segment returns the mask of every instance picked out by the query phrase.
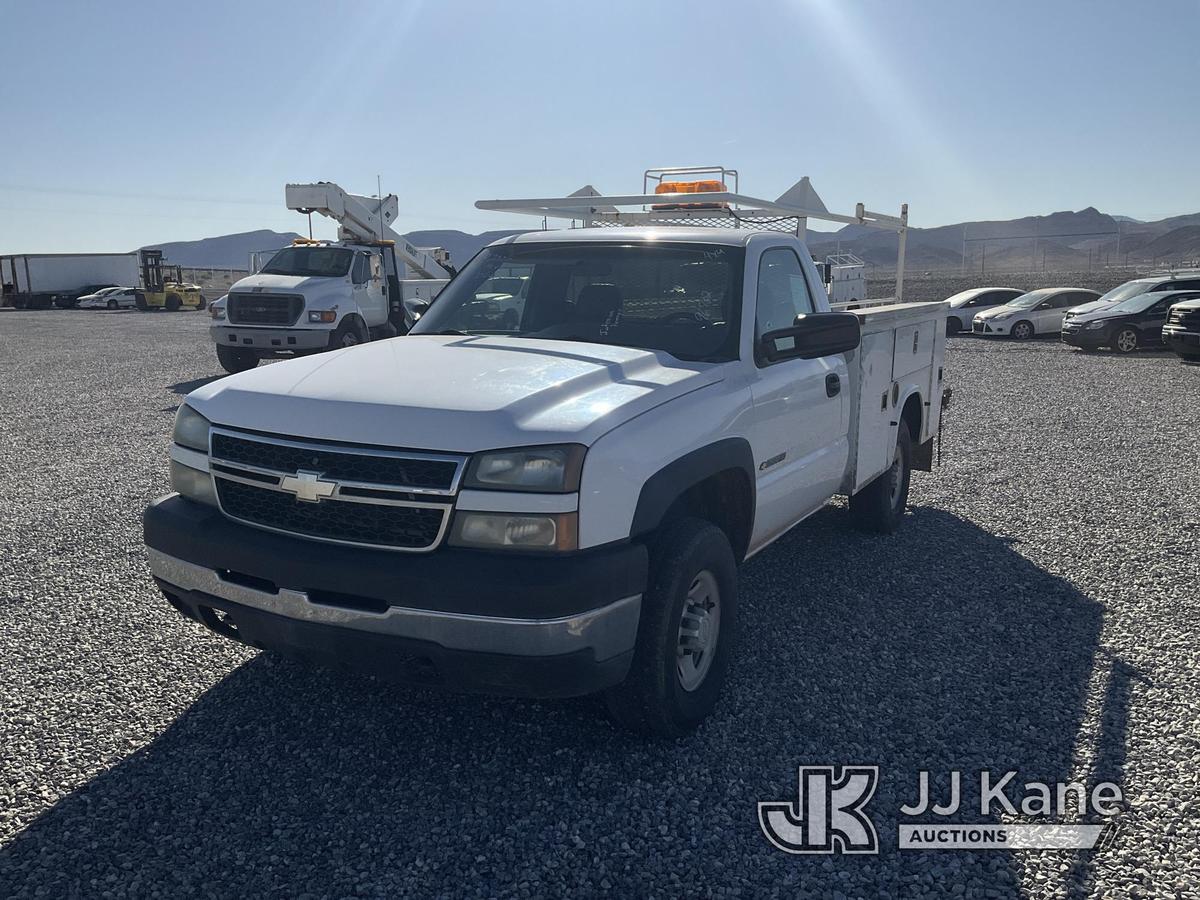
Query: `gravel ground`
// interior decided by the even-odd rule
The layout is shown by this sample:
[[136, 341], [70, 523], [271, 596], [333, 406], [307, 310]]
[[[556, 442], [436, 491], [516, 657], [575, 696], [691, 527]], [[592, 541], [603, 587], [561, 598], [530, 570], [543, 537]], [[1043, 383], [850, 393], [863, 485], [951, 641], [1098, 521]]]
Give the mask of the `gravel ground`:
[[[145, 568], [138, 520], [144, 504], [167, 489], [165, 461], [172, 415], [184, 392], [218, 374], [201, 315], [48, 312], [0, 314], [0, 490], [8, 503], [0, 533], [0, 897], [239, 895], [760, 895], [856, 897], [939, 895], [974, 897], [1195, 896], [1200, 879], [1200, 626], [1197, 618], [1200, 546], [1200, 371], [1162, 353], [1123, 358], [1075, 353], [1049, 341], [1018, 345], [952, 338], [946, 375], [956, 390], [940, 469], [914, 477], [908, 522], [890, 539], [850, 531], [842, 506], [823, 511], [744, 567], [742, 644], [718, 715], [680, 742], [642, 742], [613, 729], [595, 699], [542, 703], [437, 694], [304, 667], [247, 651], [181, 619], [154, 591]], [[1114, 844], [1101, 853], [897, 851], [898, 805], [914, 799], [917, 772], [985, 769], [1037, 780], [1118, 781], [1127, 797]], [[756, 801], [795, 798], [797, 764], [878, 764], [882, 783], [870, 805], [883, 845], [879, 856], [788, 856], [770, 847], [756, 825]]]

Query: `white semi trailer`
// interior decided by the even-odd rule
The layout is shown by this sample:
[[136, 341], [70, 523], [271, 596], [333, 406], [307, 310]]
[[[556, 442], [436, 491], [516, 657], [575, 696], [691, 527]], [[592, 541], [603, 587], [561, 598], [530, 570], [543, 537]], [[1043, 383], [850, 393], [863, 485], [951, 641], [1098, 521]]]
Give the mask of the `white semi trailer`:
[[286, 185], [287, 207], [302, 213], [320, 213], [339, 224], [337, 241], [298, 240], [280, 251], [255, 273], [233, 284], [227, 296], [213, 303], [211, 335], [222, 367], [231, 374], [255, 367], [260, 359], [287, 357], [352, 345], [407, 332], [420, 312], [455, 273], [447, 253], [440, 248], [418, 249], [390, 227], [399, 210], [395, 194], [380, 198], [350, 194], [332, 182]]
[[137, 286], [139, 277], [138, 254], [133, 253], [32, 254], [19, 254], [0, 256], [0, 283], [4, 297], [0, 304], [33, 309], [45, 309], [52, 305], [69, 306], [81, 295], [108, 286]]

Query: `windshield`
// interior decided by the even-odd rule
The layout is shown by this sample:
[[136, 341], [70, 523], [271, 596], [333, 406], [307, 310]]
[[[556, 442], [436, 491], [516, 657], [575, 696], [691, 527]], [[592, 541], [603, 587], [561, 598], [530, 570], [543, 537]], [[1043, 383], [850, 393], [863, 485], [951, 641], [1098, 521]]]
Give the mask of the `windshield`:
[[1109, 291], [1101, 296], [1097, 302], [1106, 302], [1115, 304], [1144, 294], [1149, 286], [1147, 282], [1138, 282], [1136, 281], [1123, 284]]
[[[485, 249], [445, 288], [411, 333], [497, 334], [526, 338], [591, 342], [663, 351], [683, 360], [725, 361], [737, 358], [744, 248], [702, 244], [565, 242], [561, 243], [511, 243]], [[515, 293], [497, 293], [497, 283], [515, 287], [522, 280], [525, 285]]]
[[342, 277], [348, 273], [353, 254], [350, 249], [335, 247], [312, 247], [296, 246], [280, 250], [261, 271], [262, 274], [269, 274], [314, 277]]
[[1121, 302], [1112, 307], [1109, 311], [1123, 313], [1139, 313], [1144, 311], [1165, 296], [1163, 293], [1147, 293], [1135, 296]]
[[1055, 292], [1051, 289], [1041, 289], [1024, 294], [1018, 297], [1006, 304], [1008, 307], [1018, 309], [1031, 309]]

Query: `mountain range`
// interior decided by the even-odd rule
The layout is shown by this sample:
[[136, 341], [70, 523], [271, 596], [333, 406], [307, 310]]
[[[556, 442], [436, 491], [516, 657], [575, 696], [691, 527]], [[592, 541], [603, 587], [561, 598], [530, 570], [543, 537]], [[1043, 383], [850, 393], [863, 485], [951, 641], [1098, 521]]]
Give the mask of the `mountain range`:
[[[1200, 212], [1145, 223], [1128, 217], [1108, 215], [1090, 206], [1082, 210], [996, 221], [973, 221], [928, 228], [910, 227], [906, 247], [906, 266], [912, 269], [1079, 270], [1092, 265], [1128, 263], [1178, 264], [1200, 261]], [[167, 260], [188, 267], [246, 269], [251, 252], [273, 250], [288, 245], [300, 234], [261, 230], [197, 240], [159, 244]], [[837, 252], [851, 252], [877, 267], [890, 268], [896, 265], [897, 241], [895, 234], [852, 224], [831, 233], [809, 228], [808, 245], [816, 259]], [[473, 235], [457, 230], [422, 230], [404, 235], [418, 247], [442, 246], [450, 252], [452, 260], [460, 267], [487, 243], [522, 231], [491, 231]]]

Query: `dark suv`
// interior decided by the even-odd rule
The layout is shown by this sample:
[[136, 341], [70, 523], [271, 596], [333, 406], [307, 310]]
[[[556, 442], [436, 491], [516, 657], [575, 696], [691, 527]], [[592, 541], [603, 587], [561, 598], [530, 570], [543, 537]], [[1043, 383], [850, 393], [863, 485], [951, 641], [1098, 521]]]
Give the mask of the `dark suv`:
[[1200, 296], [1194, 299], [1189, 299], [1176, 303], [1170, 307], [1166, 321], [1162, 329], [1162, 342], [1184, 360], [1191, 362], [1200, 362]]

